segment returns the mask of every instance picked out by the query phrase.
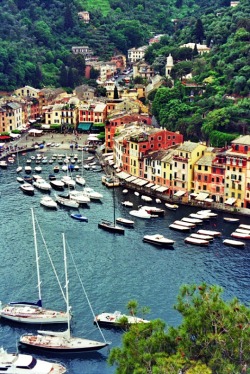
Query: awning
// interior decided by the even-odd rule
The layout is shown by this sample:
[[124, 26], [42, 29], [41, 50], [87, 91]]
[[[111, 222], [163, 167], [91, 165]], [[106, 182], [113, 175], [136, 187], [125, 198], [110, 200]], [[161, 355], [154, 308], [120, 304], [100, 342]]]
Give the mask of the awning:
[[159, 185], [155, 184], [157, 185], [152, 186], [151, 189], [154, 190], [155, 190], [161, 186]]
[[228, 205], [233, 205], [236, 201], [236, 199], [234, 198], [228, 198], [224, 203]]
[[79, 123], [77, 130], [78, 128], [78, 130], [89, 131], [92, 125], [92, 122], [86, 122], [82, 123]]
[[144, 187], [151, 188], [154, 186], [154, 183], [149, 183]]
[[19, 138], [22, 136], [20, 134], [10, 133], [10, 137], [15, 138]]
[[126, 179], [131, 176], [131, 175], [127, 173], [122, 171], [122, 172], [116, 174], [117, 177], [121, 179]]
[[197, 197], [196, 196], [195, 200], [203, 201], [210, 195], [207, 193], [199, 193]]
[[211, 198], [207, 198], [206, 197], [205, 202], [213, 202], [215, 201]]
[[10, 140], [11, 139], [10, 136], [6, 135], [1, 135], [0, 138], [0, 140]]
[[137, 180], [137, 177], [131, 176], [125, 180], [128, 182], [131, 182], [135, 180], [136, 178]]
[[44, 131], [42, 130], [35, 129], [31, 129], [27, 131], [30, 133], [36, 134], [40, 134]]
[[168, 190], [170, 188], [161, 186], [157, 188], [156, 191], [159, 192], [164, 192]]
[[142, 186], [148, 183], [149, 182], [143, 179], [138, 178], [134, 180], [131, 182], [139, 186]]
[[176, 192], [175, 191], [174, 196], [179, 196], [177, 197], [183, 196], [186, 192], [187, 191], [180, 190]]
[[190, 193], [190, 196], [193, 197], [197, 197], [198, 195], [198, 193]]

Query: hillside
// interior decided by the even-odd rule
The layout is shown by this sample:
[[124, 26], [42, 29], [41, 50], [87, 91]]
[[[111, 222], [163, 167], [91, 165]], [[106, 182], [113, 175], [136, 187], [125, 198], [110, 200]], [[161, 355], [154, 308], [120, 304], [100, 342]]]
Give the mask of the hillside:
[[[75, 61], [71, 54], [71, 46], [76, 45], [88, 45], [98, 55], [103, 59], [108, 58], [116, 51], [126, 53], [128, 48], [135, 47], [145, 44], [153, 33], [163, 33], [172, 37], [176, 27], [172, 20], [177, 18], [181, 20], [178, 24], [181, 31], [193, 23], [195, 18], [206, 14], [213, 14], [217, 8], [224, 9], [228, 7], [228, 0], [215, 0], [212, 6], [203, 0], [157, 0], [153, 2], [146, 0], [130, 0], [125, 2], [120, 0], [97, 0], [93, 2], [89, 0], [75, 0], [71, 2], [64, 0], [36, 0], [32, 1], [26, 0], [15, 0], [11, 1], [3, 0], [1, 4], [0, 23], [0, 90], [12, 90], [25, 84], [29, 84], [38, 87], [50, 85], [60, 86], [64, 68], [70, 69], [74, 84], [80, 84], [83, 76], [79, 72], [79, 65], [82, 70], [84, 62]], [[91, 22], [87, 24], [82, 23], [78, 18], [77, 13], [83, 10], [89, 10]], [[182, 32], [176, 34], [176, 39], [186, 39]]]

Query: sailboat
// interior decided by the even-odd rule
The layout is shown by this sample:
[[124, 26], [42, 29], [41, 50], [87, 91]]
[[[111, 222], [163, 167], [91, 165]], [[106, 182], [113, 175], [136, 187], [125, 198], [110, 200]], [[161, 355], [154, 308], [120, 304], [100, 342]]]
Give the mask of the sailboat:
[[37, 275], [38, 289], [39, 299], [36, 303], [24, 301], [18, 302], [11, 302], [3, 307], [2, 308], [0, 304], [0, 315], [1, 317], [11, 321], [29, 324], [50, 324], [67, 323], [69, 317], [67, 312], [46, 309], [42, 307], [41, 286], [39, 264], [39, 258], [38, 253], [36, 232], [34, 212], [31, 208], [32, 215], [33, 231], [34, 237], [34, 241], [36, 260]]
[[123, 234], [124, 236], [125, 231], [126, 230], [122, 227], [116, 224], [115, 209], [115, 201], [114, 188], [114, 184], [113, 186], [113, 222], [108, 220], [102, 219], [101, 222], [98, 223], [98, 228], [114, 233]]
[[[20, 337], [20, 342], [21, 346], [28, 348], [37, 349], [42, 351], [53, 352], [61, 352], [61, 353], [89, 351], [99, 350], [105, 347], [111, 343], [105, 341], [101, 342], [78, 337], [72, 337], [70, 329], [70, 317], [68, 320], [68, 326], [66, 330], [62, 332], [38, 330], [38, 335], [29, 334], [25, 334]], [[69, 293], [67, 269], [67, 259], [65, 239], [64, 233], [63, 235], [64, 260], [65, 274], [65, 288], [66, 296], [67, 312], [68, 318], [70, 314], [69, 297]]]

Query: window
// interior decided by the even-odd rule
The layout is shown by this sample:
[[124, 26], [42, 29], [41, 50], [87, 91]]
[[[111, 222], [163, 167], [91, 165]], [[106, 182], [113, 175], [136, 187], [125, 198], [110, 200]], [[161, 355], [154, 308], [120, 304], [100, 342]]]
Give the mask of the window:
[[202, 169], [200, 164], [199, 166], [198, 164], [198, 170], [201, 170]]
[[205, 174], [204, 179], [205, 182], [206, 180], [207, 182], [208, 178]]
[[216, 192], [218, 192], [219, 193], [220, 191], [220, 187], [217, 186], [216, 188]]
[[182, 169], [185, 169], [185, 164], [182, 164]]
[[207, 171], [208, 171], [208, 166], [205, 166], [204, 170]]

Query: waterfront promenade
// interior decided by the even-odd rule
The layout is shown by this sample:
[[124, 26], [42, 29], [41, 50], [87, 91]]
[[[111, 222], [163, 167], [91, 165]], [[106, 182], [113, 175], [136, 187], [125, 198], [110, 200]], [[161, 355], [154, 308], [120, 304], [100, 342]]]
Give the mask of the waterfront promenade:
[[[35, 150], [34, 146], [36, 143], [45, 145], [41, 150], [43, 152], [52, 151], [54, 148], [55, 154], [59, 151], [70, 152], [73, 150], [77, 150], [76, 145], [80, 147], [86, 145], [87, 143], [88, 134], [82, 134], [77, 137], [73, 134], [49, 133], [44, 132], [40, 137], [33, 137], [27, 134], [23, 134], [21, 138], [9, 143], [6, 143], [5, 150], [0, 155], [0, 160], [18, 152], [27, 152]], [[155, 191], [150, 188], [142, 187], [122, 179], [121, 184], [125, 187], [138, 192], [141, 194], [145, 194], [159, 199], [163, 202], [168, 202], [186, 206], [195, 206], [201, 209], [211, 209], [219, 211], [223, 211], [229, 214], [238, 214], [250, 217], [250, 209], [231, 206], [222, 203], [210, 202], [203, 202], [192, 199], [190, 200], [186, 197], [180, 197], [174, 196], [170, 197], [166, 194]], [[113, 167], [106, 165], [104, 167], [105, 173], [115, 175], [116, 171]], [[101, 151], [97, 153], [99, 159], [102, 164], [105, 164]], [[52, 143], [56, 143], [57, 147], [51, 147], [47, 145]]]

